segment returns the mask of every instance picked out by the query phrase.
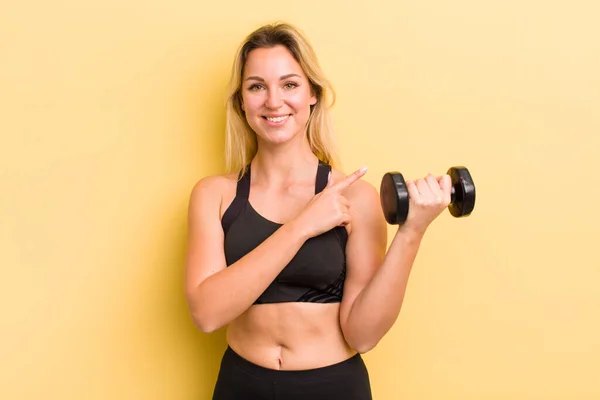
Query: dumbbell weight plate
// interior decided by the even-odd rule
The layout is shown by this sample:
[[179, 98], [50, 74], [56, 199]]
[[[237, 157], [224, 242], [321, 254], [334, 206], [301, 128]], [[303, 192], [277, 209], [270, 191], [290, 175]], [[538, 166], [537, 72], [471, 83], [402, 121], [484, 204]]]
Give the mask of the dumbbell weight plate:
[[405, 180], [400, 172], [388, 172], [383, 177], [381, 182], [380, 195], [381, 204], [385, 219], [390, 224], [400, 224], [406, 221], [408, 214], [408, 207], [409, 203], [408, 198], [408, 192]]
[[463, 166], [457, 166], [449, 169], [447, 173], [451, 177], [452, 185], [452, 201], [448, 208], [452, 216], [457, 217], [465, 217], [471, 214], [474, 208], [476, 195], [474, 183], [472, 178], [467, 168]]

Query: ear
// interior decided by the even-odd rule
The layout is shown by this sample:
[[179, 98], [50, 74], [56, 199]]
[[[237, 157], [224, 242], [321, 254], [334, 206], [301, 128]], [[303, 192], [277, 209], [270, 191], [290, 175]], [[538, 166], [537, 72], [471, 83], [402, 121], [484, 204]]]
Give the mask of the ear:
[[317, 99], [316, 95], [312, 94], [310, 100], [310, 104], [311, 106], [316, 104], [317, 103]]

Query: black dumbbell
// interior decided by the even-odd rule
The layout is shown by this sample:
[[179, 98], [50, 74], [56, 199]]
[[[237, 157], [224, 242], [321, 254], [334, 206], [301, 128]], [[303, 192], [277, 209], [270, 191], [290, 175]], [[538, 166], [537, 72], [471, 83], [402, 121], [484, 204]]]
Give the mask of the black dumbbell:
[[[382, 207], [386, 221], [390, 224], [401, 224], [405, 222], [407, 218], [409, 209], [409, 196], [406, 183], [401, 173], [397, 172], [388, 172], [383, 177], [380, 190], [380, 198]], [[467, 168], [462, 166], [456, 166], [449, 169], [447, 173], [451, 178], [452, 185], [451, 192], [451, 202], [448, 208], [452, 216], [457, 217], [464, 217], [470, 215], [474, 208], [476, 193], [473, 180]]]

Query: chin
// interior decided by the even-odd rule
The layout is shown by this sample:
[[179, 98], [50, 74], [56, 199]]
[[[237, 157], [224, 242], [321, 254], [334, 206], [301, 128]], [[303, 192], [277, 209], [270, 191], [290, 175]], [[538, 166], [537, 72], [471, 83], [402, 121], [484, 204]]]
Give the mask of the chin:
[[298, 137], [302, 133], [298, 130], [293, 130], [289, 129], [255, 129], [255, 132], [257, 132], [257, 137], [262, 141], [274, 144], [280, 144], [288, 142]]
[[290, 141], [295, 138], [297, 134], [285, 132], [279, 133], [266, 133], [268, 134], [263, 133], [258, 135], [261, 140], [269, 143], [276, 144], [282, 144]]

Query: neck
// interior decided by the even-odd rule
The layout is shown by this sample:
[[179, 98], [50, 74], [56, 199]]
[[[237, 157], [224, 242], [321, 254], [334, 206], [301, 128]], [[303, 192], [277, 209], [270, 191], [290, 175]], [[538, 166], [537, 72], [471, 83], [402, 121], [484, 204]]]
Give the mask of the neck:
[[318, 159], [311, 151], [307, 138], [304, 136], [298, 141], [293, 140], [287, 143], [275, 145], [259, 142], [258, 149], [253, 161], [253, 178], [268, 184], [284, 185], [306, 179], [313, 181]]

